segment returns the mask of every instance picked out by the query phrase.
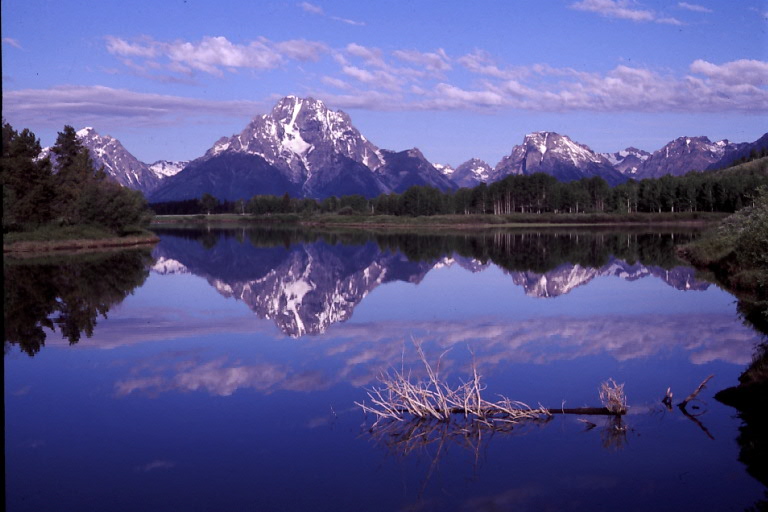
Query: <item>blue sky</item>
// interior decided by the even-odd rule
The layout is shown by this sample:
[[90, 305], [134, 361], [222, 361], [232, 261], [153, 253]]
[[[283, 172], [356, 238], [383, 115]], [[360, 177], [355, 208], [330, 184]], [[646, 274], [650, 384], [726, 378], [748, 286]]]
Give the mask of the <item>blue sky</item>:
[[682, 2], [641, 0], [485, 1], [264, 1], [244, 2], [187, 0], [116, 2], [10, 0], [2, 2], [3, 117], [17, 129], [30, 128], [49, 146], [65, 124], [95, 127], [99, 133], [115, 136], [141, 161], [192, 159], [202, 155], [218, 138], [240, 132], [254, 116], [267, 112], [282, 95], [312, 96], [349, 113], [356, 127], [377, 146], [398, 151], [418, 146], [430, 161], [456, 165], [475, 156], [495, 165], [527, 132], [553, 130], [604, 153], [632, 145], [652, 152], [676, 137], [700, 135], [739, 142], [756, 140], [768, 129], [768, 0]]

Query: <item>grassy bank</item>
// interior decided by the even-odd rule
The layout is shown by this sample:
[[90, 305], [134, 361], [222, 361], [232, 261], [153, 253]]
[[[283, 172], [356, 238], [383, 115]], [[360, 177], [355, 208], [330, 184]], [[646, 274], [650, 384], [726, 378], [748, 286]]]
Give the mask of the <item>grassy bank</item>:
[[154, 233], [144, 230], [134, 230], [119, 236], [106, 228], [86, 225], [58, 227], [47, 226], [31, 231], [8, 233], [3, 235], [3, 253], [15, 256], [20, 256], [50, 252], [78, 252], [99, 250], [124, 247], [131, 247], [156, 243], [159, 239]]
[[237, 222], [242, 223], [269, 224], [295, 224], [307, 226], [390, 227], [462, 228], [491, 227], [531, 227], [556, 225], [561, 226], [621, 225], [696, 224], [703, 225], [721, 220], [726, 215], [719, 213], [697, 212], [671, 213], [656, 213], [609, 214], [605, 213], [581, 214], [523, 214], [501, 215], [439, 215], [418, 217], [362, 214], [341, 215], [329, 213], [308, 215], [301, 214], [239, 215], [232, 214], [196, 215], [178, 215], [156, 216], [152, 223], [154, 225], [188, 223], [204, 223], [208, 224]]

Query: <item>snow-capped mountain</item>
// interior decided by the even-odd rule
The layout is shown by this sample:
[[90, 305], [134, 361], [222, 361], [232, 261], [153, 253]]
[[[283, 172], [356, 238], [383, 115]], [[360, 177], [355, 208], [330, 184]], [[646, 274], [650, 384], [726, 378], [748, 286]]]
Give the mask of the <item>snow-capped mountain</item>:
[[140, 161], [124, 148], [120, 141], [108, 135], [101, 136], [93, 127], [87, 127], [77, 131], [77, 136], [85, 147], [89, 150], [97, 168], [103, 166], [108, 175], [123, 186], [138, 190], [146, 193], [156, 188], [161, 180], [155, 173], [150, 170], [148, 165]]
[[148, 165], [149, 169], [158, 177], [165, 178], [178, 174], [185, 166], [189, 164], [189, 161], [174, 161], [160, 160]]
[[708, 137], [701, 136], [697, 137], [679, 137], [655, 152], [641, 164], [637, 172], [639, 178], [656, 178], [666, 175], [672, 175], [679, 176], [691, 171], [702, 171], [709, 168], [723, 160], [727, 155], [740, 149], [745, 144], [734, 144], [726, 140], [712, 142]]
[[612, 258], [609, 263], [599, 268], [587, 267], [576, 264], [564, 264], [553, 270], [545, 273], [525, 272], [508, 272], [514, 283], [524, 288], [526, 295], [539, 298], [552, 298], [567, 294], [576, 288], [587, 284], [597, 277], [614, 276], [629, 281], [634, 281], [645, 277], [652, 276], [660, 279], [677, 290], [705, 290], [709, 287], [709, 283], [695, 279], [695, 270], [689, 267], [676, 267], [668, 270], [657, 266], [646, 266], [639, 263], [630, 264], [623, 260]]
[[632, 147], [613, 153], [606, 153], [600, 154], [617, 170], [623, 174], [632, 177], [636, 176], [640, 167], [651, 155], [649, 152]]
[[432, 163], [433, 167], [439, 171], [442, 174], [451, 180], [455, 170], [450, 164]]
[[510, 155], [506, 156], [496, 165], [491, 176], [491, 181], [497, 181], [509, 175], [519, 174], [528, 175], [539, 172], [549, 174], [561, 181], [572, 181], [587, 177], [599, 176], [605, 179], [609, 184], [614, 185], [626, 181], [625, 177], [611, 165], [605, 157], [592, 151], [589, 147], [576, 143], [566, 136], [551, 132], [535, 132], [525, 136], [522, 144], [514, 147]]
[[258, 116], [238, 135], [219, 139], [203, 158], [210, 158], [225, 152], [237, 152], [261, 156], [269, 163], [284, 171], [293, 183], [308, 183], [313, 176], [327, 168], [334, 155], [341, 155], [374, 170], [384, 162], [378, 148], [368, 141], [352, 124], [348, 115], [341, 111], [330, 111], [320, 100], [288, 96], [278, 101], [270, 113]]
[[[493, 259], [484, 261], [455, 253], [420, 261], [412, 261], [399, 250], [383, 250], [373, 241], [358, 245], [327, 244], [323, 241], [259, 246], [241, 243], [235, 236], [219, 233], [212, 244], [184, 236], [165, 234], [153, 251], [156, 261], [151, 270], [157, 274], [189, 273], [205, 278], [220, 294], [242, 301], [261, 318], [270, 319], [286, 334], [293, 337], [323, 333], [334, 324], [348, 320], [357, 306], [376, 288], [390, 282], [420, 283], [430, 271], [457, 265], [472, 273], [482, 272], [494, 266]], [[500, 267], [527, 295], [542, 298], [553, 298], [566, 294], [598, 277], [612, 276], [631, 281], [653, 276], [680, 290], [705, 290], [710, 284], [695, 279], [695, 271], [688, 267], [665, 268], [610, 257], [606, 264], [596, 267], [565, 263], [545, 272], [513, 270]], [[497, 245], [489, 251], [504, 260], [518, 250]]]
[[469, 188], [474, 187], [480, 184], [489, 182], [493, 170], [489, 164], [482, 160], [476, 158], [472, 158], [458, 166], [451, 177], [452, 181], [460, 187], [465, 187]]
[[[430, 164], [422, 165], [423, 156], [418, 150], [398, 153], [380, 150], [356, 129], [345, 112], [329, 110], [320, 100], [287, 96], [279, 101], [269, 113], [257, 116], [241, 133], [220, 139], [200, 158], [191, 162], [184, 171], [171, 178], [150, 197], [153, 201], [185, 199], [199, 196], [206, 192], [222, 199], [248, 198], [256, 194], [289, 194], [295, 196], [319, 198], [353, 194], [361, 194], [369, 198], [398, 189], [402, 183], [437, 186], [444, 191], [455, 187]], [[399, 163], [386, 162], [389, 156]]]
[[205, 278], [221, 295], [243, 301], [258, 317], [272, 320], [285, 334], [294, 337], [324, 333], [331, 325], [349, 320], [357, 305], [373, 290], [384, 283], [396, 281], [419, 283], [433, 265], [427, 262], [411, 262], [403, 254], [380, 250], [375, 243], [353, 246], [332, 245], [322, 242], [295, 244], [290, 246], [260, 247], [244, 246], [234, 237], [219, 237], [213, 247], [207, 249], [194, 240], [172, 235], [164, 236], [153, 252], [156, 262], [152, 269], [156, 273], [190, 272]]
[[[177, 173], [185, 166], [187, 162], [173, 162], [162, 160], [150, 165], [140, 161], [124, 147], [119, 140], [109, 135], [101, 135], [92, 127], [85, 127], [76, 132], [77, 137], [88, 150], [97, 169], [102, 167], [110, 178], [123, 186], [141, 191], [146, 195], [156, 189], [164, 179]], [[50, 156], [55, 159], [50, 147], [42, 148], [40, 157]]]

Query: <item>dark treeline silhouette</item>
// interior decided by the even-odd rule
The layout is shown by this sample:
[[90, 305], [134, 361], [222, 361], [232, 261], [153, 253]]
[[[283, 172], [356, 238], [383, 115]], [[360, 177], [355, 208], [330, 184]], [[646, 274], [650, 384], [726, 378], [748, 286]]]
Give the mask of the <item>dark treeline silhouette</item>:
[[577, 264], [587, 267], [600, 267], [608, 263], [611, 257], [619, 258], [631, 264], [638, 263], [670, 269], [681, 264], [674, 251], [676, 245], [689, 242], [698, 237], [698, 233], [661, 230], [650, 232], [642, 229], [617, 231], [608, 229], [572, 230], [490, 230], [479, 233], [407, 233], [309, 230], [299, 227], [221, 228], [191, 227], [182, 228], [159, 228], [154, 231], [161, 236], [165, 234], [195, 240], [208, 249], [214, 248], [220, 240], [234, 238], [241, 243], [248, 243], [258, 248], [284, 247], [321, 241], [330, 245], [362, 245], [374, 241], [382, 251], [400, 252], [412, 261], [433, 262], [455, 254], [485, 263], [491, 262], [507, 270], [516, 271], [548, 272], [563, 264]]
[[518, 175], [510, 176], [489, 185], [482, 184], [470, 189], [462, 188], [454, 192], [443, 192], [427, 186], [414, 186], [402, 193], [384, 194], [369, 200], [360, 195], [332, 197], [321, 200], [292, 198], [286, 194], [282, 196], [257, 195], [247, 200], [221, 202], [209, 195], [185, 201], [151, 204], [156, 214], [247, 213], [261, 215], [274, 213], [311, 215], [315, 213], [372, 214], [411, 216], [488, 214], [505, 215], [517, 213], [611, 213], [615, 214], [645, 212], [733, 212], [751, 203], [755, 191], [759, 186], [768, 184], [768, 158], [764, 157], [719, 171], [701, 172], [690, 172], [683, 176], [666, 176], [656, 179], [631, 180], [612, 188], [600, 177], [587, 178], [570, 182], [560, 182], [548, 174]]
[[149, 250], [132, 250], [106, 254], [102, 253], [78, 256], [60, 257], [40, 262], [7, 262], [4, 266], [4, 337], [5, 353], [13, 345], [18, 345], [27, 355], [34, 356], [44, 345], [48, 331], [52, 333], [57, 331], [72, 344], [77, 343], [84, 333], [87, 337], [92, 336], [99, 316], [105, 317], [110, 308], [122, 302], [128, 294], [142, 285], [148, 276], [148, 266], [153, 261]]

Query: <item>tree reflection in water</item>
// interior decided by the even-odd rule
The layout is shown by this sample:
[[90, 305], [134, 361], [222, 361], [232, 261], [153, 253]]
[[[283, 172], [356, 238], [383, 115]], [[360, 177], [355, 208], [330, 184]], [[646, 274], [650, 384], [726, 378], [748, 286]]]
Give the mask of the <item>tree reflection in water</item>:
[[30, 356], [34, 356], [44, 346], [48, 331], [53, 332], [57, 330], [72, 344], [78, 343], [83, 333], [88, 337], [92, 336], [99, 316], [105, 317], [110, 309], [124, 300], [126, 296], [144, 283], [149, 274], [149, 267], [153, 261], [149, 249], [125, 251], [18, 261], [6, 259], [4, 266], [4, 350], [6, 354], [14, 344]]

